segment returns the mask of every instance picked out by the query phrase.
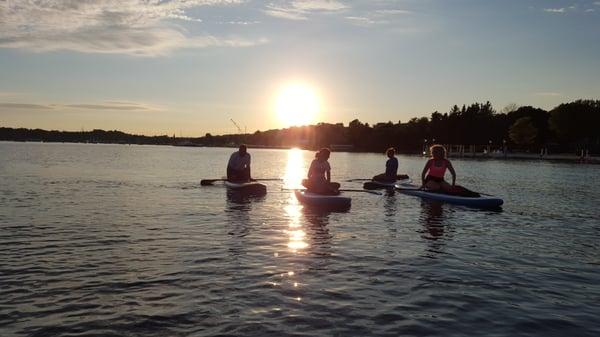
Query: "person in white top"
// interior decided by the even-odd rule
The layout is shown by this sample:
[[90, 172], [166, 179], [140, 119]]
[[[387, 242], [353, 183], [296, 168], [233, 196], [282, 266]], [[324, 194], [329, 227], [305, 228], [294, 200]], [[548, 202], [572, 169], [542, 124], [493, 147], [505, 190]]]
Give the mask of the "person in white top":
[[323, 148], [317, 152], [314, 159], [311, 164], [308, 173], [308, 179], [302, 180], [302, 185], [306, 187], [309, 192], [330, 195], [338, 195], [339, 193], [340, 183], [331, 183], [331, 168], [328, 160], [330, 156], [330, 150], [326, 148]]
[[233, 182], [246, 182], [251, 181], [251, 169], [250, 171], [251, 157], [247, 150], [247, 146], [243, 144], [239, 146], [239, 150], [233, 153], [230, 157], [227, 167], [227, 180]]

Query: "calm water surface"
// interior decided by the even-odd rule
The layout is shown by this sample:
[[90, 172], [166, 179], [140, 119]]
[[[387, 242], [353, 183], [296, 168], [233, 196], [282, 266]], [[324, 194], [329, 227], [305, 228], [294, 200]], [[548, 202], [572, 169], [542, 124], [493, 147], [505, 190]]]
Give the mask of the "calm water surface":
[[[505, 198], [502, 211], [484, 211], [424, 201], [418, 198], [399, 194], [381, 197], [364, 193], [347, 193], [354, 199], [351, 210], [341, 213], [325, 213], [303, 208], [283, 186], [296, 186], [314, 155], [308, 151], [252, 150], [254, 177], [285, 177], [285, 182], [268, 182], [269, 193], [263, 198], [245, 198], [228, 194], [222, 185], [200, 187], [200, 178], [221, 178], [231, 149], [184, 148], [147, 146], [17, 143], [0, 142], [0, 336], [332, 336], [397, 335], [434, 336], [600, 336], [600, 285], [600, 166], [541, 162], [453, 160], [461, 185]], [[332, 153], [333, 179], [362, 178], [384, 171], [384, 155]], [[423, 158], [400, 156], [400, 169], [416, 179], [422, 170]], [[360, 188], [360, 183], [342, 183], [347, 188]]]

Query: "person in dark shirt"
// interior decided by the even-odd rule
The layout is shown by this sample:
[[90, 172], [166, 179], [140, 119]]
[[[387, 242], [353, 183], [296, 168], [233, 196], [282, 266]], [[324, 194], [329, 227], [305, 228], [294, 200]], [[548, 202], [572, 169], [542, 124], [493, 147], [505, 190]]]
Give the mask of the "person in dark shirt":
[[386, 152], [388, 159], [386, 162], [386, 168], [385, 173], [374, 176], [371, 180], [382, 182], [394, 182], [400, 178], [397, 173], [399, 164], [398, 160], [395, 156], [396, 151], [393, 147], [389, 147]]
[[227, 167], [227, 180], [231, 182], [246, 182], [251, 181], [251, 170], [250, 172], [251, 157], [247, 150], [247, 146], [243, 144], [239, 146], [239, 150], [233, 153], [230, 158]]

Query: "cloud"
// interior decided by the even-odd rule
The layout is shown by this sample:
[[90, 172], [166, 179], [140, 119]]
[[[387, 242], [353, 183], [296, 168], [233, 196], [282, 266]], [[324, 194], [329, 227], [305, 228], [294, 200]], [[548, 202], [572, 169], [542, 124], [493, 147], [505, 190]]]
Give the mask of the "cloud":
[[216, 23], [220, 24], [239, 25], [250, 25], [259, 24], [262, 22], [260, 21], [246, 21], [241, 20], [237, 21], [221, 21]]
[[385, 9], [381, 10], [376, 10], [373, 12], [377, 15], [383, 15], [381, 16], [390, 15], [397, 15], [410, 14], [414, 13], [412, 11], [396, 9]]
[[544, 10], [545, 12], [554, 13], [565, 13], [566, 9], [564, 8], [545, 8]]
[[600, 1], [596, 1], [592, 3], [595, 5], [600, 6]]
[[0, 109], [26, 109], [45, 110], [52, 109], [51, 107], [43, 105], [35, 104], [12, 103], [4, 103], [0, 102]]
[[389, 24], [390, 20], [394, 20], [394, 17], [401, 15], [406, 15], [414, 13], [408, 10], [396, 9], [381, 9], [368, 12], [363, 15], [359, 16], [350, 16], [344, 17], [353, 23], [353, 24], [364, 27], [379, 24]]
[[292, 8], [288, 8], [271, 6], [267, 6], [267, 8], [263, 11], [268, 15], [279, 18], [291, 20], [308, 20], [304, 12], [296, 10]]
[[292, 6], [298, 10], [311, 11], [336, 11], [348, 8], [347, 6], [337, 1], [331, 0], [298, 0], [292, 2]]
[[308, 15], [316, 13], [322, 13], [335, 12], [347, 9], [347, 6], [338, 1], [332, 0], [296, 0], [294, 1], [288, 2], [281, 5], [275, 5], [273, 4], [267, 5], [264, 11], [266, 14], [274, 17], [292, 20], [308, 20]]
[[370, 26], [376, 24], [387, 23], [387, 21], [376, 21], [368, 17], [364, 16], [347, 16], [346, 19], [359, 26], [365, 26], [363, 27]]
[[139, 104], [135, 103], [117, 102], [106, 102], [109, 104], [71, 104], [63, 105], [64, 107], [71, 108], [81, 109], [98, 110], [136, 110], [140, 111], [145, 110], [147, 111], [152, 109], [146, 106]]
[[151, 111], [160, 110], [160, 108], [154, 107], [146, 104], [133, 102], [113, 101], [108, 101], [97, 104], [86, 103], [78, 104], [67, 104], [63, 103], [53, 104], [40, 104], [0, 102], [0, 109], [13, 109], [46, 110], [62, 110], [66, 109], [87, 110], [91, 110], [136, 111]]
[[265, 43], [265, 39], [245, 39], [237, 37], [218, 37], [210, 35], [192, 35], [177, 22], [197, 22], [201, 20], [187, 16], [186, 9], [203, 6], [240, 4], [241, 0], [100, 0], [75, 1], [47, 0], [45, 1], [10, 1], [0, 8], [0, 47], [25, 49], [40, 52], [60, 50], [68, 50], [89, 53], [117, 53], [133, 55], [154, 56], [167, 54], [178, 48], [233, 47], [244, 47]]

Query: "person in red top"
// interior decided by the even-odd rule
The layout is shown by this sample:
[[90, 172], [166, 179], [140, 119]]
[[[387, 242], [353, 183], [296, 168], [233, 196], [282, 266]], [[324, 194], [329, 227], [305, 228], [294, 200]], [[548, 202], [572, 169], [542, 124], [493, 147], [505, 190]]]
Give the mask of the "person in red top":
[[[451, 162], [446, 157], [446, 149], [441, 145], [433, 145], [430, 149], [430, 151], [432, 158], [428, 160], [422, 172], [422, 187], [426, 189], [435, 191], [440, 190], [447, 192], [451, 192], [455, 186], [456, 174]], [[446, 170], [450, 171], [452, 178], [452, 185], [445, 181], [444, 178]]]

